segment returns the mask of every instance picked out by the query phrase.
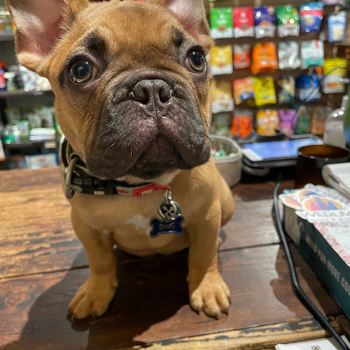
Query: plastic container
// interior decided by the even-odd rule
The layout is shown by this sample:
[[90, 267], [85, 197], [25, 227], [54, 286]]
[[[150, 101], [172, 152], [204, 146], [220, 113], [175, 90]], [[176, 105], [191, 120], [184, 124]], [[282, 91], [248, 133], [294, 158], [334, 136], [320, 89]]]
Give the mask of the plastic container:
[[220, 173], [230, 187], [232, 187], [238, 183], [241, 179], [242, 159], [242, 154], [240, 146], [236, 142], [230, 138], [223, 137], [215, 135], [210, 135], [211, 139], [215, 142], [217, 149], [224, 149], [227, 154], [235, 153], [236, 154], [231, 156], [215, 157], [214, 159], [217, 167]]

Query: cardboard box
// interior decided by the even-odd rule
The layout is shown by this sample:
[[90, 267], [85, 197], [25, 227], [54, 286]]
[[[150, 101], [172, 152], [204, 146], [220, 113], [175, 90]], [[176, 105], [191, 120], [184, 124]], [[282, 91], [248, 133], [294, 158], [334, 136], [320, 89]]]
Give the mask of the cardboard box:
[[350, 200], [340, 194], [334, 190], [320, 186], [316, 186], [308, 184], [304, 189], [291, 192], [280, 196], [284, 210], [284, 228], [295, 244], [299, 252], [318, 276], [328, 289], [330, 293], [343, 311], [350, 319]]

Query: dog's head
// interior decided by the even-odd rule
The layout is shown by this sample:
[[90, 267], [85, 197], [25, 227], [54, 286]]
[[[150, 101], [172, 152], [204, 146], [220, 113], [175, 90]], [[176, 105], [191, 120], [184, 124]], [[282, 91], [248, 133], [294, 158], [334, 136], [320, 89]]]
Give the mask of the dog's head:
[[155, 179], [171, 169], [190, 169], [209, 161], [211, 146], [207, 135], [210, 111], [208, 67], [205, 57], [211, 45], [203, 4], [203, 0], [162, 0], [89, 2], [88, 0], [8, 0], [8, 5], [17, 28], [16, 47], [19, 63], [49, 79], [56, 97], [55, 105], [57, 119], [65, 136], [93, 174], [98, 177], [114, 179], [126, 175], [131, 175], [143, 179]]

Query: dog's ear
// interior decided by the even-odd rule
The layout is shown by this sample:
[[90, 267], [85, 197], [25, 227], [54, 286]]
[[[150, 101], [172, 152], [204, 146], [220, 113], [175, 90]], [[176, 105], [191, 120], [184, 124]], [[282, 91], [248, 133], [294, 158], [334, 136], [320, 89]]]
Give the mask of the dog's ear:
[[209, 26], [207, 22], [205, 9], [204, 4], [204, 0], [164, 0], [165, 4], [175, 17], [188, 33], [196, 39], [200, 45], [201, 45], [208, 51], [209, 51], [213, 43], [209, 33]]
[[18, 61], [24, 66], [33, 71], [38, 71], [40, 64], [46, 56], [50, 53], [58, 38], [62, 35], [63, 30], [63, 22], [73, 20], [75, 13], [83, 9], [83, 7], [88, 5], [88, 0], [7, 0], [7, 5], [10, 11], [13, 20], [16, 26], [16, 50], [18, 57]]

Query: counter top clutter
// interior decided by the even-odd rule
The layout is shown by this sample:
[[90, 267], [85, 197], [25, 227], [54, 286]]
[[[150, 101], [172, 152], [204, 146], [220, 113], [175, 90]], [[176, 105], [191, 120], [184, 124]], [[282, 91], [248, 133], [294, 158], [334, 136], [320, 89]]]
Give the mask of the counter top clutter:
[[[236, 201], [236, 212], [233, 218], [223, 229], [219, 257], [220, 269], [231, 290], [231, 307], [229, 315], [216, 320], [194, 313], [189, 307], [186, 281], [187, 267], [187, 252], [161, 257], [139, 258], [117, 251], [120, 263], [119, 276], [119, 288], [109, 310], [102, 318], [70, 322], [66, 315], [68, 304], [78, 287], [88, 275], [87, 261], [81, 245], [73, 231], [70, 218], [70, 208], [63, 194], [59, 168], [0, 172], [0, 244], [2, 253], [0, 257], [0, 347], [7, 349], [105, 349], [129, 349], [133, 346], [146, 347], [150, 349], [222, 349], [263, 348], [270, 349], [279, 344], [325, 337], [325, 333], [293, 293], [289, 279], [287, 262], [272, 220], [271, 214], [273, 181], [239, 184], [232, 192]], [[314, 302], [332, 321], [337, 330], [341, 331], [339, 324], [346, 321], [341, 311], [299, 254], [293, 248], [293, 255], [297, 265], [302, 286]], [[294, 181], [284, 181], [283, 188], [291, 188]]]

